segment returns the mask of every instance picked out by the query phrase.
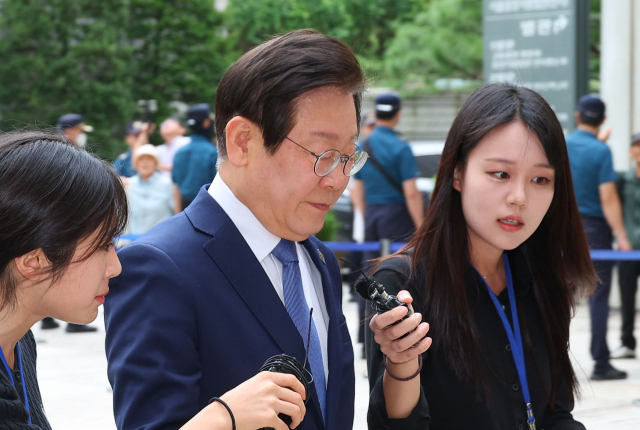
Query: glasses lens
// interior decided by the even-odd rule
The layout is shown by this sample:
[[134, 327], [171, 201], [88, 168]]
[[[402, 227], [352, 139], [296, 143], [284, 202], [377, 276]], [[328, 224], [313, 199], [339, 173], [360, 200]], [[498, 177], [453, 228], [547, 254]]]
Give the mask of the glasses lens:
[[360, 150], [351, 155], [348, 160], [345, 166], [344, 170], [345, 176], [352, 176], [358, 172], [365, 164], [368, 158], [368, 154], [366, 151]]
[[339, 151], [335, 150], [328, 150], [320, 155], [320, 156], [317, 160], [315, 167], [315, 173], [319, 176], [325, 176], [331, 172], [338, 164], [340, 160], [341, 155]]

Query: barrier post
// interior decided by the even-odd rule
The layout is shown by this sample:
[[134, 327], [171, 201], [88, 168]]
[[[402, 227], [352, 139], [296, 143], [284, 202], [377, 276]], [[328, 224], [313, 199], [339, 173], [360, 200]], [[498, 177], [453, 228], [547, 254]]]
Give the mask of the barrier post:
[[381, 239], [380, 242], [380, 251], [381, 257], [384, 257], [390, 255], [390, 248], [391, 240], [389, 239]]

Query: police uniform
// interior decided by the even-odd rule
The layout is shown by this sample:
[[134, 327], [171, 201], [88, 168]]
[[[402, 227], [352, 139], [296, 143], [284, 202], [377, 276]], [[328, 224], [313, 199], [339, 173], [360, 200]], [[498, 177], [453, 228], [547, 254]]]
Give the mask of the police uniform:
[[[211, 110], [208, 104], [204, 103], [191, 106], [187, 112], [187, 121], [191, 128], [192, 133], [190, 143], [181, 148], [176, 154], [174, 158], [172, 173], [172, 180], [179, 188], [182, 199], [182, 209], [186, 208], [195, 198], [202, 186], [212, 181], [217, 172], [216, 166], [217, 160], [217, 147], [211, 142], [213, 126], [213, 120], [211, 116]], [[210, 125], [207, 129], [201, 128], [205, 119], [210, 119]]]
[[[378, 241], [382, 239], [390, 239], [394, 241], [406, 241], [414, 231], [414, 224], [407, 208], [407, 202], [401, 189], [404, 182], [417, 177], [419, 173], [415, 158], [408, 143], [400, 138], [399, 134], [389, 127], [378, 125], [363, 144], [364, 148], [370, 155], [370, 160], [354, 177], [363, 181], [366, 205], [365, 218], [365, 241]], [[394, 116], [400, 109], [400, 100], [396, 94], [383, 94], [375, 99], [377, 118], [388, 119]], [[372, 160], [374, 157], [390, 178], [386, 177]], [[365, 257], [370, 258], [376, 256], [372, 254]]]
[[[375, 241], [386, 238], [401, 241], [407, 240], [414, 229], [414, 224], [407, 208], [406, 201], [402, 192], [392, 185], [372, 163], [367, 163], [354, 177], [363, 181], [365, 190], [366, 211], [365, 216], [365, 241]], [[391, 176], [400, 184], [407, 180], [416, 178], [419, 174], [415, 158], [408, 143], [402, 140], [394, 130], [383, 126], [379, 126], [370, 134], [368, 149]]]

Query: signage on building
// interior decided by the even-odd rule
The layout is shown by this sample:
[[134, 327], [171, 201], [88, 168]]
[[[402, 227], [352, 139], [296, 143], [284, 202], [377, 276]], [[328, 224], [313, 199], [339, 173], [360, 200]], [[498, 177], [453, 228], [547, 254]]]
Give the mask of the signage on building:
[[484, 82], [511, 82], [530, 88], [541, 94], [553, 108], [565, 132], [569, 133], [574, 127], [574, 112], [578, 98], [588, 92], [588, 63], [589, 45], [588, 22], [589, 0], [484, 0], [483, 8], [484, 40]]

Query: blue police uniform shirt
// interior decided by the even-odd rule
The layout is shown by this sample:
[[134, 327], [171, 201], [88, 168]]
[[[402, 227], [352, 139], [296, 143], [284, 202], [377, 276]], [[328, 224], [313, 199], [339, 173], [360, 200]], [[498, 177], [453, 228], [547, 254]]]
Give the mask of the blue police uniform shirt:
[[613, 169], [611, 150], [606, 144], [600, 141], [591, 133], [578, 129], [566, 137], [567, 146], [574, 188], [580, 214], [584, 216], [590, 216], [604, 218], [599, 195], [599, 185], [609, 182], [616, 181], [617, 177]]
[[131, 162], [132, 162], [132, 152], [133, 151], [129, 150], [124, 153], [119, 155], [113, 163], [113, 166], [120, 176], [131, 177], [138, 173], [133, 169]]
[[[392, 129], [382, 126], [377, 126], [369, 137], [370, 151], [390, 175], [401, 185], [404, 181], [420, 176], [415, 158], [408, 143], [400, 139]], [[369, 204], [383, 204], [406, 203], [404, 195], [389, 182], [371, 162], [367, 162], [364, 166], [354, 177], [364, 182], [365, 194], [365, 201]]]
[[217, 151], [216, 146], [209, 141], [203, 136], [193, 134], [191, 137], [191, 142], [180, 149], [176, 154], [174, 158], [172, 173], [172, 180], [178, 187], [182, 196], [189, 200], [193, 200], [196, 196], [202, 186], [212, 182], [216, 174]]

